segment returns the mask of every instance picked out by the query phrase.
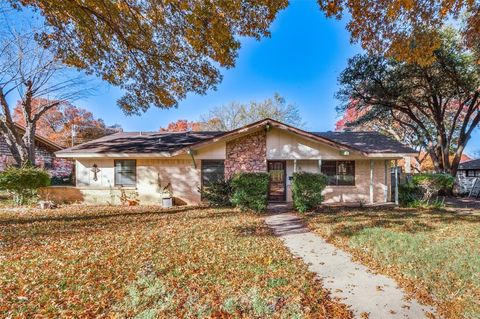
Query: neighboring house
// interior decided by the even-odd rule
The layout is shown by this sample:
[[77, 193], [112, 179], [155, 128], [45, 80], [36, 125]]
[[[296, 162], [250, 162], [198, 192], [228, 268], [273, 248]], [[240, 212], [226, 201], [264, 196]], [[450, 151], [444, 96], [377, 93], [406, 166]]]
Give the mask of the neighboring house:
[[476, 159], [461, 163], [459, 166], [457, 173], [458, 193], [468, 195], [470, 192], [476, 179], [479, 178], [480, 180], [480, 159]]
[[50, 198], [69, 200], [81, 200], [91, 204], [119, 203], [121, 195], [137, 197], [141, 204], [161, 203], [162, 188], [170, 184], [176, 204], [195, 204], [201, 202], [200, 189], [210, 180], [221, 177], [228, 178], [239, 172], [271, 172], [269, 195], [271, 201], [292, 201], [290, 186], [292, 173], [296, 171], [322, 172], [329, 177], [329, 185], [324, 191], [325, 203], [381, 203], [390, 202], [390, 166], [392, 161], [416, 153], [412, 149], [376, 132], [308, 132], [270, 119], [266, 119], [238, 129], [226, 132], [121, 132], [56, 152], [58, 157], [76, 160], [76, 188], [62, 188], [49, 190]]
[[[63, 149], [63, 147], [52, 141], [44, 137], [37, 134], [35, 137], [36, 165], [47, 170], [52, 176], [59, 177], [67, 177], [71, 175], [73, 171], [73, 164], [71, 160], [56, 158], [54, 153]], [[0, 135], [0, 171], [4, 171], [7, 166], [16, 164], [3, 136]], [[25, 131], [24, 127], [18, 124], [15, 124], [18, 131], [22, 133]]]

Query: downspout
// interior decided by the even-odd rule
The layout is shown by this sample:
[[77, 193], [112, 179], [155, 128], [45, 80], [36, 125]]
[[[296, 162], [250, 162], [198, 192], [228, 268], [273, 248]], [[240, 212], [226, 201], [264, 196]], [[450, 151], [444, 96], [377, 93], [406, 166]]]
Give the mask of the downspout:
[[190, 156], [192, 160], [193, 166], [196, 170], [197, 167], [196, 162], [194, 156], [196, 153], [196, 151], [191, 149], [190, 147], [187, 152]]
[[399, 203], [398, 181], [398, 163], [396, 159], [395, 161], [395, 204], [398, 205]]
[[370, 203], [373, 204], [374, 200], [374, 161], [372, 160], [370, 160], [370, 188], [369, 195]]

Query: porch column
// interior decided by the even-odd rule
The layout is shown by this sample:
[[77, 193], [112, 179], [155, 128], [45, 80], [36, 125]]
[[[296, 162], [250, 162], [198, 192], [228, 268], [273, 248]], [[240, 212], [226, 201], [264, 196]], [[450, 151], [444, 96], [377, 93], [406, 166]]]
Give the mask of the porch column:
[[372, 160], [370, 160], [370, 190], [369, 195], [370, 199], [370, 203], [373, 204], [374, 200], [374, 182], [373, 178], [374, 174], [374, 161]]
[[399, 204], [398, 191], [398, 173], [397, 160], [395, 160], [395, 192], [395, 204], [397, 205]]
[[297, 159], [294, 159], [294, 169], [293, 170], [295, 174], [297, 171]]
[[320, 158], [318, 161], [318, 169], [320, 174], [322, 171], [321, 167], [322, 169], [322, 161]]
[[389, 171], [388, 173], [389, 162], [390, 161], [386, 160], [384, 162], [385, 169], [384, 167], [384, 185], [385, 183], [384, 200], [386, 204], [388, 201], [389, 186], [388, 183], [388, 177]]

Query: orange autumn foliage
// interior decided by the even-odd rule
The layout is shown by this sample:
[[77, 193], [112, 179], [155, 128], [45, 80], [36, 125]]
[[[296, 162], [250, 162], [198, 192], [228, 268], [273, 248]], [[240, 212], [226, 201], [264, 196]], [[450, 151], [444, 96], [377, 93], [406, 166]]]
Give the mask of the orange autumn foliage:
[[[36, 133], [51, 140], [56, 143], [66, 147], [71, 146], [72, 140], [72, 129], [75, 124], [77, 133], [75, 139], [75, 144], [89, 141], [121, 130], [120, 126], [107, 127], [102, 119], [98, 119], [90, 112], [84, 109], [75, 106], [68, 102], [62, 102], [60, 105], [49, 110], [42, 115], [37, 123]], [[13, 113], [14, 121], [25, 126], [25, 120], [21, 106], [18, 102]], [[47, 99], [37, 98], [32, 103], [34, 114], [35, 108], [45, 103]]]

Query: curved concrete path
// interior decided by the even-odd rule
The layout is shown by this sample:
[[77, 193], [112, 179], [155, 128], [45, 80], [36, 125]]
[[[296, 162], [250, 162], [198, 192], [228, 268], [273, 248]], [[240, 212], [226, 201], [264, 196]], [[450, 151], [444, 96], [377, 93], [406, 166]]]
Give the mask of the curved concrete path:
[[400, 289], [394, 280], [386, 276], [372, 273], [367, 267], [352, 261], [351, 256], [347, 253], [326, 242], [324, 239], [305, 228], [300, 218], [291, 213], [282, 213], [266, 217], [266, 223], [273, 229], [275, 233], [283, 239], [286, 246], [293, 254], [302, 258], [312, 272], [316, 273], [323, 281], [323, 286], [331, 292], [332, 296], [340, 299], [344, 303], [349, 305], [357, 318], [428, 318], [427, 313], [434, 314], [434, 309], [419, 304], [416, 300], [406, 300], [404, 292]]

